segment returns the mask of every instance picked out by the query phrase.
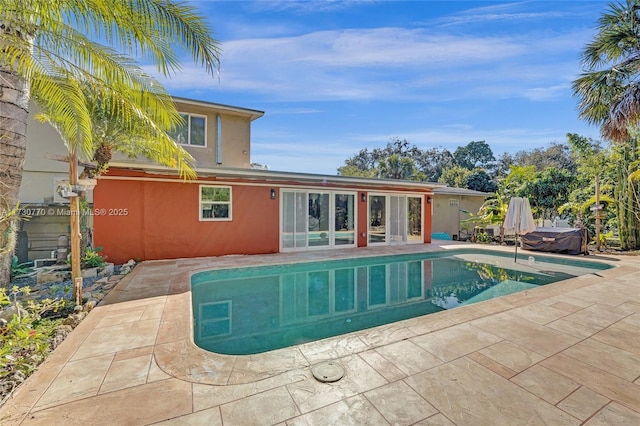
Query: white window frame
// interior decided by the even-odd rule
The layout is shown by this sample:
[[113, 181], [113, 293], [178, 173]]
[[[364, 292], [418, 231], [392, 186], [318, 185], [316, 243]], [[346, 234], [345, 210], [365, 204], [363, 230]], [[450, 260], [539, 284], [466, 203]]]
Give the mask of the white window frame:
[[[199, 221], [232, 221], [232, 210], [233, 190], [231, 186], [211, 185], [199, 185], [199, 210], [198, 215], [199, 217]], [[202, 188], [212, 188], [229, 189], [229, 201], [202, 201]], [[203, 217], [203, 208], [206, 204], [212, 207], [214, 205], [228, 205], [228, 217]]]
[[[185, 118], [187, 129], [188, 139], [187, 143], [181, 143], [178, 141], [175, 142], [182, 146], [186, 146], [198, 148], [206, 148], [208, 144], [207, 143], [207, 133], [208, 121], [206, 115], [184, 112], [179, 112], [179, 114]], [[191, 117], [198, 117], [204, 119], [204, 145], [197, 145], [191, 143]]]
[[[424, 244], [425, 207], [424, 194], [412, 193], [370, 192], [367, 198], [367, 246], [378, 246], [403, 244]], [[371, 199], [375, 196], [381, 196], [385, 197], [385, 241], [379, 242], [371, 241], [370, 229], [371, 217]], [[405, 213], [405, 231], [404, 240], [398, 241], [393, 241], [390, 228], [391, 224], [391, 197], [398, 197], [404, 199]], [[420, 238], [414, 239], [409, 239], [408, 224], [409, 207], [408, 202], [409, 198], [417, 198], [421, 199], [421, 208], [422, 234]]]
[[[357, 247], [358, 235], [357, 231], [358, 223], [358, 193], [350, 190], [344, 190], [328, 191], [324, 189], [312, 188], [282, 188], [279, 193], [280, 204], [279, 221], [279, 252], [310, 250], [335, 249], [342, 248]], [[285, 247], [283, 243], [284, 228], [283, 219], [284, 213], [285, 193], [290, 194], [305, 194], [308, 203], [309, 194], [329, 194], [329, 209], [330, 213], [329, 228], [329, 245], [308, 246], [308, 215], [309, 214], [305, 214], [305, 223], [304, 227], [307, 231], [305, 231], [305, 245], [296, 247], [295, 242], [292, 247]], [[336, 229], [335, 228], [335, 211], [336, 207], [335, 198], [336, 195], [348, 195], [353, 197], [353, 244], [335, 244]]]

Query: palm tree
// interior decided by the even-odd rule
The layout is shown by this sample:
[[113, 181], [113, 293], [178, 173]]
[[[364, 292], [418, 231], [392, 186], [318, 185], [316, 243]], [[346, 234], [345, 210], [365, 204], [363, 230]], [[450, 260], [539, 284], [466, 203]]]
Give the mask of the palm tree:
[[[161, 121], [156, 119], [154, 111], [137, 109], [126, 114], [131, 119], [126, 122], [118, 120], [114, 113], [111, 105], [115, 100], [105, 97], [104, 93], [97, 92], [90, 86], [84, 86], [83, 91], [87, 107], [90, 115], [92, 134], [91, 160], [95, 161], [96, 169], [85, 169], [83, 173], [86, 177], [94, 177], [106, 172], [114, 151], [125, 155], [131, 158], [142, 156], [154, 162], [173, 168], [177, 168], [185, 178], [196, 178], [193, 168], [194, 160], [190, 154], [172, 139], [168, 132], [174, 128], [164, 128], [160, 125]], [[54, 118], [46, 114], [42, 114], [37, 118], [50, 122]], [[179, 115], [175, 118], [182, 124], [182, 119]]]
[[640, 53], [640, 0], [628, 0], [624, 3], [610, 4], [608, 9], [599, 20], [598, 31], [593, 41], [587, 45], [582, 54], [582, 63], [586, 70], [573, 84], [573, 90], [579, 101], [580, 117], [593, 124], [599, 125], [604, 138], [611, 141], [624, 143], [630, 139], [629, 128], [638, 124], [640, 120]]
[[509, 200], [505, 198], [501, 192], [496, 191], [494, 196], [486, 200], [479, 209], [477, 218], [472, 216], [469, 220], [475, 219], [475, 222], [482, 225], [498, 225], [500, 234], [499, 239], [500, 244], [504, 244], [504, 220], [508, 210]]
[[[171, 98], [158, 82], [142, 71], [131, 57], [136, 56], [154, 63], [160, 73], [168, 77], [180, 70], [180, 62], [174, 44], [191, 53], [193, 59], [213, 75], [219, 65], [219, 48], [204, 20], [188, 5], [160, 0], [3, 0], [0, 12], [0, 163], [0, 197], [10, 206], [17, 205], [26, 145], [26, 130], [30, 98], [38, 103], [65, 137], [70, 153], [92, 158], [93, 152], [91, 115], [83, 90], [87, 85], [102, 97], [110, 100], [110, 115], [119, 121], [130, 125], [141, 118], [147, 126], [163, 131], [175, 125], [179, 116]], [[0, 223], [0, 252], [12, 252], [11, 241], [15, 220], [13, 216]], [[0, 256], [0, 285], [8, 284], [10, 255]], [[167, 159], [185, 173], [191, 171], [185, 155]], [[167, 152], [167, 156], [176, 155], [177, 151]]]
[[[83, 90], [87, 109], [90, 113], [92, 135], [93, 155], [91, 159], [96, 162], [96, 168], [85, 169], [81, 176], [93, 178], [106, 171], [114, 150], [130, 157], [143, 156], [150, 160], [178, 169], [187, 178], [195, 177], [195, 173], [191, 165], [194, 161], [191, 155], [176, 143], [166, 132], [171, 129], [165, 129], [155, 124], [153, 111], [145, 111], [139, 108], [124, 115], [132, 117], [129, 121], [120, 121], [113, 112], [114, 110], [110, 105], [119, 100], [111, 97], [114, 92], [110, 91], [96, 93], [90, 85], [84, 85]], [[72, 234], [71, 242], [72, 268], [72, 275], [74, 279], [81, 275], [80, 267], [85, 251], [81, 241], [80, 212], [79, 208], [80, 198], [84, 198], [84, 193], [70, 199], [70, 222]], [[77, 143], [73, 139], [74, 135], [64, 134], [64, 126], [60, 126], [62, 119], [53, 111], [44, 111], [36, 116], [37, 120], [48, 123], [58, 131], [69, 151], [70, 171], [70, 185], [77, 183]], [[79, 283], [76, 285], [74, 280], [74, 287], [77, 304], [81, 303], [82, 289]], [[126, 108], [130, 105], [122, 104], [119, 108]]]
[[583, 52], [582, 62], [586, 70], [573, 84], [574, 93], [579, 100], [580, 117], [600, 127], [604, 138], [620, 145], [623, 151], [616, 190], [616, 198], [618, 202], [618, 222], [622, 247], [628, 249], [640, 247], [640, 226], [637, 220], [637, 213], [640, 209], [640, 201], [637, 196], [637, 183], [627, 178], [638, 169], [631, 168], [637, 159], [638, 135], [637, 128], [640, 121], [640, 0], [628, 0], [623, 3], [610, 4], [608, 9], [599, 20], [598, 32], [592, 42], [586, 46]]

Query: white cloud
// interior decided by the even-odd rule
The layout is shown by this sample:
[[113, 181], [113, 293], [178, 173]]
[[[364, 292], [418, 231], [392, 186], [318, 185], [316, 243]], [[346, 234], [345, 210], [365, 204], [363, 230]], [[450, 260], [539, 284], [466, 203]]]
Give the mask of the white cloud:
[[219, 79], [208, 76], [199, 67], [186, 65], [180, 75], [162, 82], [172, 91], [179, 90], [250, 93], [263, 96], [271, 101], [378, 100], [420, 99], [425, 101], [482, 96], [492, 92], [504, 97], [521, 96], [545, 98], [536, 92], [539, 88], [562, 87], [577, 74], [576, 46], [586, 39], [585, 31], [561, 33], [546, 32], [522, 34], [506, 37], [436, 34], [426, 30], [395, 28], [383, 28], [309, 32], [300, 36], [234, 40], [223, 43], [222, 67]]
[[461, 35], [432, 34], [425, 30], [397, 28], [376, 28], [374, 29], [348, 29], [337, 31], [319, 31], [293, 37], [237, 40], [224, 43], [225, 59], [235, 64], [258, 63], [263, 67], [303, 65], [309, 67], [348, 67], [361, 68], [374, 66], [381, 67], [400, 67], [405, 66], [415, 68], [425, 66], [431, 68], [449, 64], [486, 62], [523, 53], [528, 49], [511, 38], [465, 36]]
[[281, 0], [279, 1], [271, 0], [269, 1], [256, 1], [251, 3], [252, 9], [257, 12], [266, 11], [272, 12], [277, 11], [287, 11], [302, 14], [333, 12], [351, 8], [376, 2], [373, 0], [333, 0], [311, 1], [303, 1]]
[[542, 87], [538, 87], [529, 89], [524, 92], [524, 96], [533, 101], [544, 101], [562, 96], [566, 92], [571, 89], [570, 85], [554, 85], [556, 86]]

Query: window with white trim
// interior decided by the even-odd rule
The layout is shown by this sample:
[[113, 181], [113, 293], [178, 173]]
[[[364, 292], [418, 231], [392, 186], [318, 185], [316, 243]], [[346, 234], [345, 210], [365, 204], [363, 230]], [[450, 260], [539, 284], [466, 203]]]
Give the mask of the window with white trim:
[[200, 185], [200, 200], [199, 204], [200, 208], [200, 220], [208, 221], [223, 220], [231, 220], [231, 210], [232, 188], [230, 187]]
[[457, 199], [449, 199], [449, 206], [452, 207], [458, 207], [459, 205], [459, 200]]
[[180, 113], [180, 114], [184, 121], [172, 131], [168, 132], [169, 136], [179, 144], [184, 145], [206, 147], [206, 116], [187, 113]]

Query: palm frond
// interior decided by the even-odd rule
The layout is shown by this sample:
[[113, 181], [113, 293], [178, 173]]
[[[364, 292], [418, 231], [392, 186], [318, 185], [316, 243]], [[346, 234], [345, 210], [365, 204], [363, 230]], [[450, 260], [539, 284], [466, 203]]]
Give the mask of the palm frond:
[[164, 75], [170, 75], [179, 69], [179, 61], [172, 46], [177, 43], [185, 50], [191, 53], [194, 61], [204, 66], [208, 73], [213, 74], [219, 68], [220, 56], [220, 47], [212, 36], [213, 32], [193, 7], [185, 3], [159, 0], [86, 0], [82, 2], [66, 2], [65, 13], [75, 17], [81, 30], [96, 35], [117, 48], [153, 61]]
[[84, 155], [88, 160], [92, 156], [92, 128], [89, 113], [84, 102], [84, 96], [77, 81], [52, 78], [47, 75], [37, 75], [31, 81], [31, 87], [32, 95], [42, 108], [42, 113], [35, 116], [38, 121], [50, 123], [61, 136], [69, 151]]
[[582, 62], [586, 70], [573, 84], [574, 95], [579, 99], [578, 108], [580, 117], [590, 123], [600, 126], [603, 137], [614, 142], [624, 142], [630, 139], [629, 128], [640, 123], [640, 90], [638, 86], [640, 75], [640, 0], [628, 0], [624, 3], [612, 3], [599, 21], [598, 32], [591, 43], [586, 46], [582, 54]]

